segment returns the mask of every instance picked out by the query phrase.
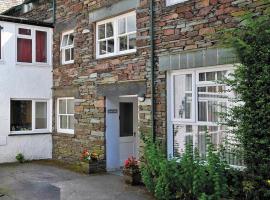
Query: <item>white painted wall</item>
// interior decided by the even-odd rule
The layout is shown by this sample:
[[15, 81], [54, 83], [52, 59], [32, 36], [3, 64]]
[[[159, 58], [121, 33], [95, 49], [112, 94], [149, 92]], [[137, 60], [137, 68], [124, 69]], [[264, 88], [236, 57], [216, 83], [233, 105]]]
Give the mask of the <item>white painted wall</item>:
[[[48, 57], [49, 63], [48, 65], [38, 66], [33, 64], [23, 65], [16, 64], [16, 28], [18, 25], [28, 27], [34, 27], [32, 26], [0, 21], [0, 25], [3, 27], [2, 34], [2, 61], [0, 61], [0, 163], [7, 162], [11, 162], [15, 161], [15, 156], [19, 153], [23, 153], [27, 159], [43, 159], [52, 157], [52, 139], [51, 135], [10, 136], [10, 99], [28, 99], [49, 100], [49, 105], [50, 109], [49, 116], [52, 116], [52, 94], [51, 90], [52, 86], [52, 57], [51, 53], [52, 47], [52, 29], [48, 28], [40, 27], [40, 29], [49, 30], [48, 39], [48, 43], [49, 53]], [[49, 130], [51, 133], [52, 127], [51, 122], [50, 121]], [[47, 120], [51, 121], [51, 118]]]

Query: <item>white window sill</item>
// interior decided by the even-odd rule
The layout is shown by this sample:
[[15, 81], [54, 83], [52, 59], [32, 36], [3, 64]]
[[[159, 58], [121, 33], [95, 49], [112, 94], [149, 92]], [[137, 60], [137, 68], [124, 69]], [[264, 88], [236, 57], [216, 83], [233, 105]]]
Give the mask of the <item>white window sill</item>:
[[74, 64], [74, 60], [67, 62], [62, 62], [62, 65], [65, 65]]
[[47, 63], [25, 63], [17, 62], [16, 65], [21, 66], [37, 67], [50, 67], [51, 65]]
[[59, 129], [58, 131], [57, 129], [57, 134], [63, 134], [74, 135], [74, 130], [67, 130]]
[[42, 135], [49, 135], [53, 134], [49, 131], [43, 132], [32, 132], [25, 131], [21, 132], [12, 132], [7, 136], [27, 136]]
[[181, 1], [171, 3], [167, 3], [166, 1], [166, 7], [168, 7], [178, 4], [183, 3], [188, 1], [190, 0], [179, 0]]
[[136, 53], [137, 50], [135, 48], [134, 50], [124, 51], [120, 53], [114, 53], [103, 55], [96, 55], [97, 60], [98, 59], [102, 59], [115, 57], [128, 55], [131, 54]]

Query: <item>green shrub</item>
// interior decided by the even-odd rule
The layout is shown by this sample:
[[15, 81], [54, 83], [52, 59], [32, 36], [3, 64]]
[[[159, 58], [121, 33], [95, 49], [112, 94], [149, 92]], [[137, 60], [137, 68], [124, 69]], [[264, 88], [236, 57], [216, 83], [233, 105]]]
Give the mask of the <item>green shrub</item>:
[[164, 200], [176, 199], [195, 200], [199, 199], [218, 200], [228, 196], [228, 188], [226, 176], [227, 167], [226, 163], [223, 162], [219, 153], [214, 151], [213, 145], [209, 143], [208, 148], [208, 153], [205, 161], [200, 158], [197, 150], [193, 150], [192, 145], [187, 145], [184, 154], [180, 160], [172, 159], [174, 160], [168, 160], [162, 150], [160, 150], [159, 146], [154, 144], [147, 139], [145, 142], [145, 149], [141, 169], [143, 181], [150, 192], [151, 191], [157, 199]]
[[20, 163], [24, 163], [25, 162], [25, 158], [23, 154], [21, 153], [20, 153], [16, 155], [16, 160]]

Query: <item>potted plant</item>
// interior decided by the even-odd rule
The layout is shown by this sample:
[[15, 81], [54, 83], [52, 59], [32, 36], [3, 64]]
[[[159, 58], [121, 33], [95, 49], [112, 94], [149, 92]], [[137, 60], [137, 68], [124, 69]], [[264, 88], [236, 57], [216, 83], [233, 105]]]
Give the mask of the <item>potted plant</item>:
[[82, 172], [87, 173], [89, 173], [89, 168], [90, 154], [88, 150], [86, 149], [82, 152], [81, 157], [81, 161], [80, 165]]
[[125, 183], [133, 185], [137, 185], [141, 184], [141, 175], [139, 167], [139, 163], [137, 159], [136, 161], [136, 158], [132, 156], [133, 157], [130, 157], [125, 161], [123, 171]]
[[[103, 162], [100, 162], [99, 159], [99, 155], [98, 153], [94, 151], [90, 153], [89, 151], [85, 149], [82, 154], [81, 159], [83, 162], [82, 167], [83, 165], [83, 171], [87, 170], [87, 173], [91, 174], [99, 172], [101, 167], [103, 167], [100, 165], [103, 165]], [[86, 170], [85, 164], [87, 165], [87, 169]]]

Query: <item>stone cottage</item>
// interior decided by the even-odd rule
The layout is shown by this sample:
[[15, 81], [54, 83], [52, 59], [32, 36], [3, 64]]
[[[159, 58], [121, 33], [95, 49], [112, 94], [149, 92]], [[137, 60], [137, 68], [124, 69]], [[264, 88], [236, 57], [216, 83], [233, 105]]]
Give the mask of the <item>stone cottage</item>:
[[[53, 157], [68, 162], [78, 161], [84, 148], [99, 152], [102, 159], [106, 160], [106, 170], [113, 170], [123, 166], [123, 162], [129, 155], [138, 156], [140, 147], [140, 134], [152, 134], [154, 138], [167, 147], [168, 157], [177, 156], [184, 150], [185, 143], [189, 141], [198, 147], [202, 156], [205, 154], [205, 138], [203, 134], [206, 126], [214, 143], [219, 145], [226, 136], [226, 127], [219, 125], [220, 117], [218, 113], [230, 105], [229, 99], [233, 94], [227, 92], [227, 86], [217, 82], [228, 75], [233, 69], [233, 65], [237, 60], [230, 49], [220, 48], [214, 36], [220, 29], [232, 28], [239, 25], [239, 17], [247, 10], [261, 14], [268, 5], [260, 1], [250, 0], [112, 0], [58, 0], [52, 1], [40, 0], [35, 2], [35, 6], [31, 11], [23, 13], [20, 9], [10, 10], [6, 14], [44, 20], [53, 20], [55, 27], [54, 31], [53, 68], [53, 96], [54, 100], [53, 125]], [[237, 166], [239, 161], [235, 161], [230, 163]], [[50, 13], [47, 17], [41, 13]]]

